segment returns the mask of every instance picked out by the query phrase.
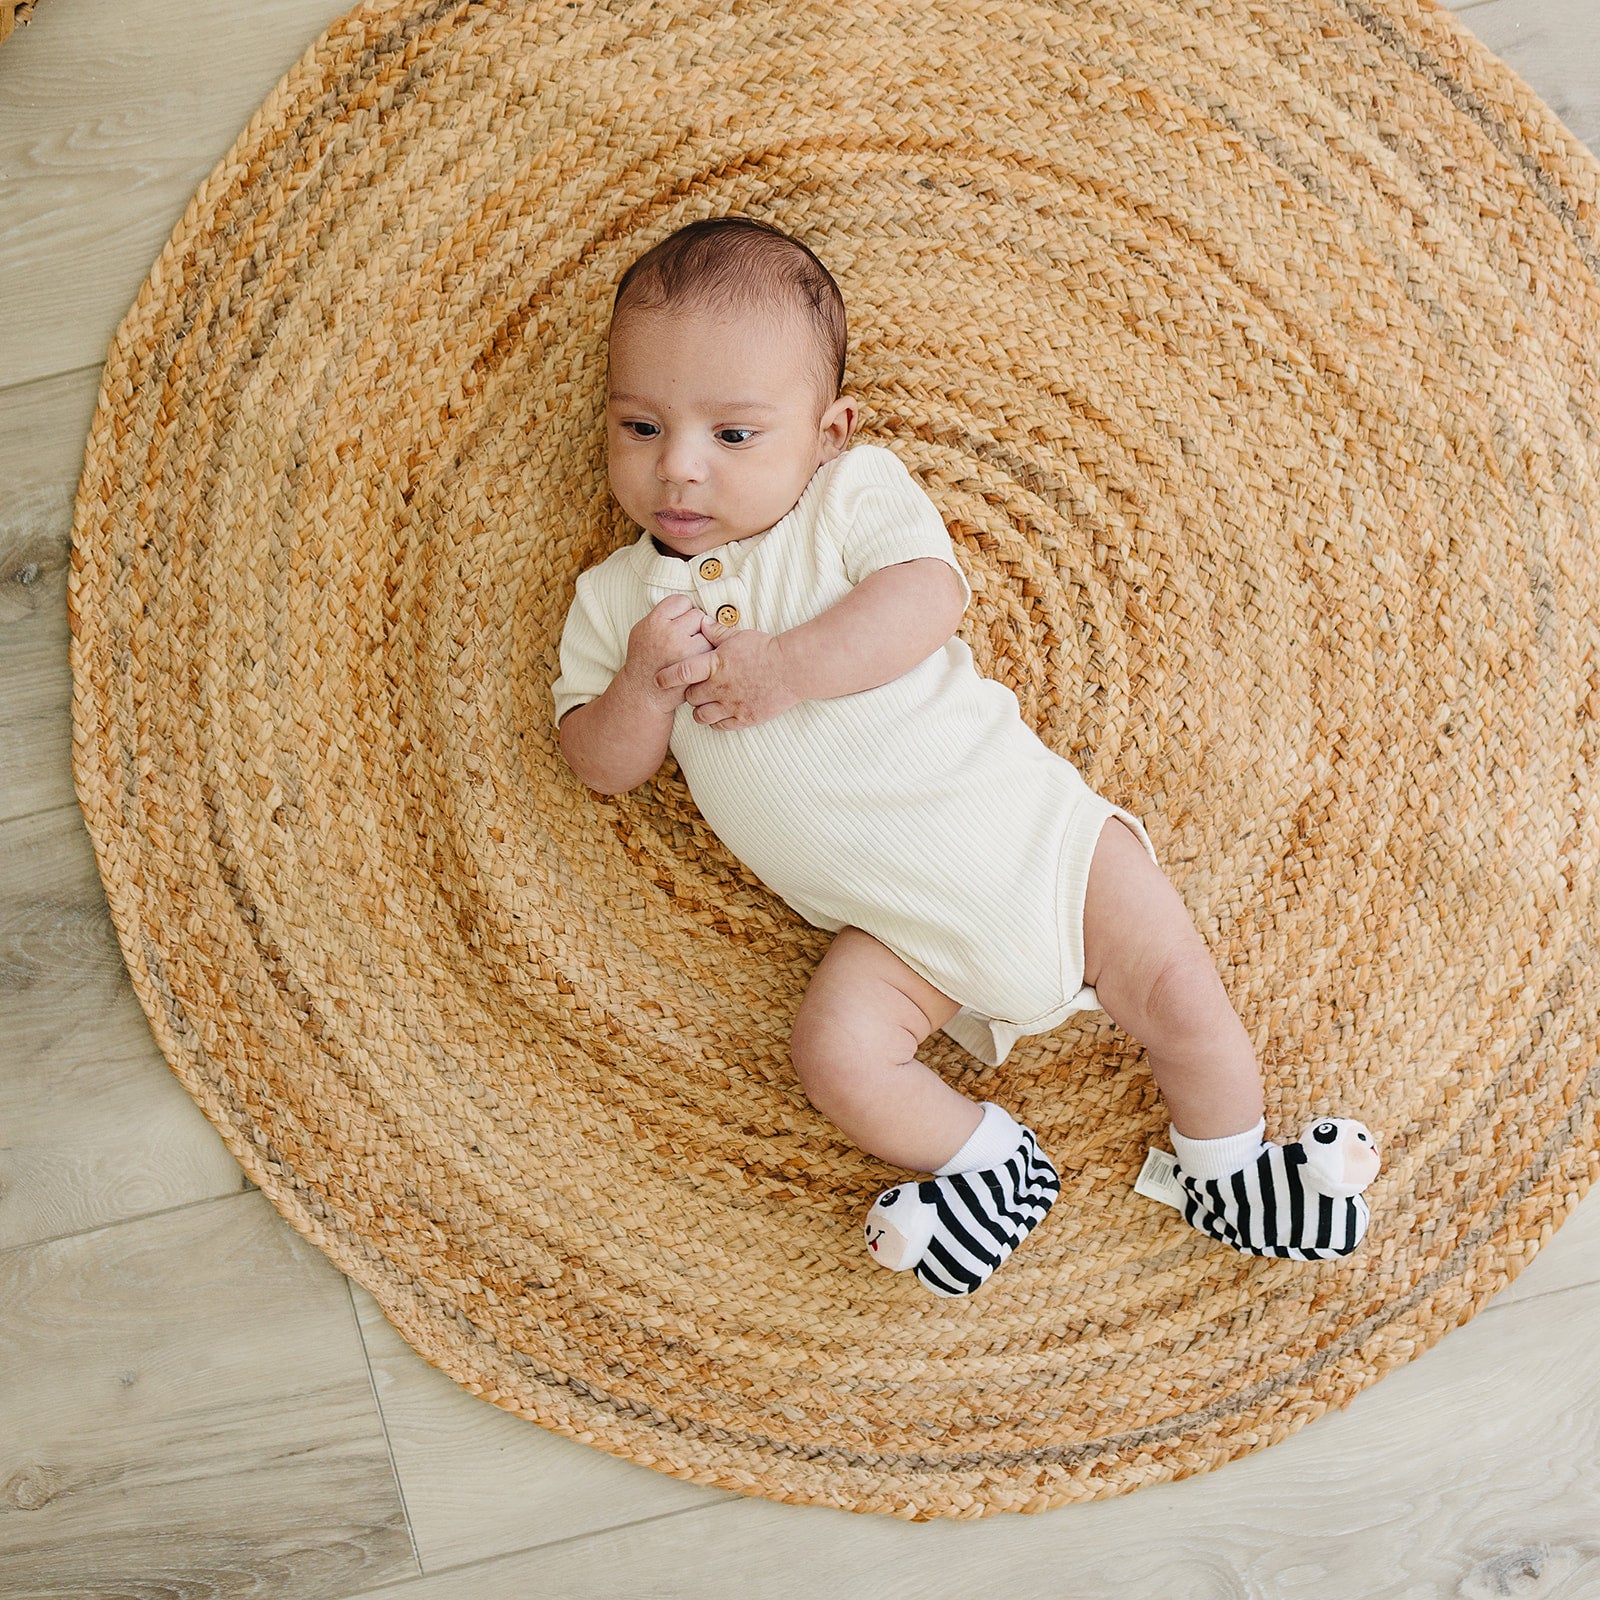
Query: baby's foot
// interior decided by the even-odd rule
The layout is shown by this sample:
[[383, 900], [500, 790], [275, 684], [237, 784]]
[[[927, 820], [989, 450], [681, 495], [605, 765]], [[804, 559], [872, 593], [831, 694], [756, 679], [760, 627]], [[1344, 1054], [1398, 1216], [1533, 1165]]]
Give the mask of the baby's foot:
[[875, 1261], [895, 1271], [910, 1269], [928, 1289], [943, 1297], [961, 1297], [981, 1287], [1047, 1213], [1059, 1192], [1059, 1177], [1030, 1130], [1024, 1128], [1017, 1150], [999, 1166], [898, 1185], [879, 1196], [865, 1220], [866, 1241]]
[[1376, 1141], [1364, 1124], [1346, 1119], [1322, 1119], [1308, 1126], [1299, 1141], [1286, 1146], [1269, 1144], [1241, 1170], [1220, 1179], [1195, 1179], [1177, 1165], [1176, 1174], [1185, 1195], [1181, 1208], [1187, 1220], [1200, 1231], [1246, 1254], [1301, 1260], [1332, 1259], [1350, 1254], [1366, 1234], [1371, 1214], [1361, 1194], [1377, 1174], [1381, 1162]]

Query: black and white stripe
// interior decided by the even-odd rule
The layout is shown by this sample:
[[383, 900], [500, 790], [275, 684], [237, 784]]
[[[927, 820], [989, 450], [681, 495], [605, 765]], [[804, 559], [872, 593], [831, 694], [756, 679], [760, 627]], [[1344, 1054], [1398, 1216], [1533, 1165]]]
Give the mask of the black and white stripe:
[[935, 1208], [933, 1235], [914, 1268], [915, 1275], [928, 1289], [943, 1297], [961, 1297], [980, 1287], [1048, 1213], [1059, 1192], [1059, 1178], [1050, 1160], [1042, 1153], [1031, 1130], [1025, 1129], [1016, 1153], [1001, 1166], [924, 1180], [916, 1186], [918, 1198]]
[[1307, 1261], [1332, 1259], [1351, 1254], [1364, 1236], [1370, 1219], [1368, 1204], [1360, 1195], [1337, 1199], [1307, 1186], [1304, 1171], [1308, 1156], [1303, 1144], [1267, 1145], [1255, 1163], [1225, 1179], [1197, 1180], [1178, 1168], [1176, 1172], [1185, 1193], [1184, 1216], [1196, 1229], [1246, 1254]]

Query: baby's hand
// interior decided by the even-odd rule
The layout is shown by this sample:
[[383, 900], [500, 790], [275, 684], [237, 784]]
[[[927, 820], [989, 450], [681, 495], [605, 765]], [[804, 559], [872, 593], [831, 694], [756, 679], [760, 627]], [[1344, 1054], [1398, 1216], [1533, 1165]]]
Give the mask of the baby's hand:
[[709, 654], [714, 647], [700, 630], [708, 620], [687, 595], [672, 594], [661, 601], [631, 629], [624, 670], [653, 698], [673, 709], [685, 699], [680, 685], [674, 693], [672, 685], [659, 681], [663, 669], [685, 663], [685, 659]]
[[705, 616], [700, 625], [709, 653], [696, 654], [657, 673], [656, 684], [666, 691], [683, 685], [685, 700], [694, 707], [695, 721], [725, 731], [754, 727], [775, 717], [800, 702], [788, 686], [780, 638], [754, 629], [730, 629]]

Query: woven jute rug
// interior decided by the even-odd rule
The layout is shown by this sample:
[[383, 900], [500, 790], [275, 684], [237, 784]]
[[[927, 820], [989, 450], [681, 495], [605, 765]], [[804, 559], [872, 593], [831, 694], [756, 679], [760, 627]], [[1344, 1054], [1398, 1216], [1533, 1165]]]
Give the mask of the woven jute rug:
[[[131, 976], [170, 1065], [276, 1208], [376, 1299], [407, 1341], [472, 1392], [555, 1430], [679, 1476], [752, 1494], [923, 1518], [1037, 1510], [1199, 1472], [1286, 1437], [1468, 1319], [1549, 1240], [1597, 1171], [1596, 825], [1600, 171], [1553, 116], [1446, 13], [1403, 0], [987, 2], [443, 1], [367, 5], [328, 29], [273, 92], [189, 206], [111, 347], [76, 509], [72, 593], [76, 781]], [[860, 1221], [894, 1171], [853, 1150], [806, 1103], [788, 1061], [789, 1024], [828, 937], [790, 914], [707, 831], [675, 766], [625, 798], [592, 795], [559, 759], [549, 689], [576, 573], [636, 534], [608, 497], [601, 451], [604, 323], [622, 267], [686, 219], [735, 211], [771, 219], [815, 248], [845, 289], [864, 438], [895, 449], [942, 508], [976, 595], [961, 633], [1042, 737], [1146, 822], [1261, 1051], [1275, 1136], [1326, 1113], [1362, 1118], [1386, 1141], [1370, 1237], [1349, 1262], [1315, 1265], [1243, 1259], [1131, 1190], [1166, 1121], [1138, 1048], [1095, 1013], [985, 1069], [939, 1035], [925, 1057], [965, 1092], [998, 1099], [1038, 1130], [1064, 1180], [1056, 1210], [978, 1295], [944, 1302], [866, 1259]]]

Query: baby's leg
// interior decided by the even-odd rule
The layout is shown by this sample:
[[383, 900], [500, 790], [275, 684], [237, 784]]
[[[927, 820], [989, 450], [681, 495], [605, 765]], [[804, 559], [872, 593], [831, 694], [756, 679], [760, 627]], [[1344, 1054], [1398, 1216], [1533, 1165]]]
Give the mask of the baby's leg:
[[839, 932], [815, 972], [795, 1020], [791, 1049], [798, 1076], [813, 1105], [860, 1148], [892, 1164], [921, 1172], [934, 1172], [954, 1155], [977, 1128], [983, 1110], [915, 1058], [924, 1040], [953, 1016], [959, 1005], [911, 969], [881, 942], [859, 929], [847, 926]]
[[949, 1020], [959, 1007], [863, 930], [842, 928], [817, 970], [794, 1023], [792, 1053], [798, 1075], [813, 1104], [859, 1147], [891, 1163], [936, 1176], [923, 1182], [900, 1184], [880, 1195], [866, 1217], [865, 1238], [875, 1261], [894, 1270], [912, 1270], [925, 1287], [944, 1298], [969, 1294], [984, 1284], [1049, 1210], [1059, 1190], [1058, 1176], [1032, 1134], [995, 1103], [977, 1106], [916, 1059], [915, 1052], [933, 1030]]
[[1376, 1143], [1360, 1123], [1324, 1119], [1292, 1146], [1264, 1145], [1263, 1088], [1251, 1043], [1179, 896], [1129, 828], [1117, 824], [1104, 827], [1092, 860], [1084, 910], [1085, 978], [1112, 1019], [1142, 1043], [1172, 1119], [1172, 1138], [1192, 1226], [1246, 1253], [1319, 1259], [1350, 1253], [1366, 1231], [1368, 1211], [1358, 1196], [1379, 1170]]
[[1212, 1140], [1250, 1129], [1263, 1116], [1262, 1084], [1251, 1041], [1227, 997], [1208, 950], [1192, 922], [1183, 901], [1131, 829], [1114, 820], [1104, 826], [1092, 860], [1084, 907], [1085, 983], [1093, 986], [1105, 1012], [1144, 1046], [1157, 1084], [1166, 1102], [1174, 1128], [1192, 1140]]

